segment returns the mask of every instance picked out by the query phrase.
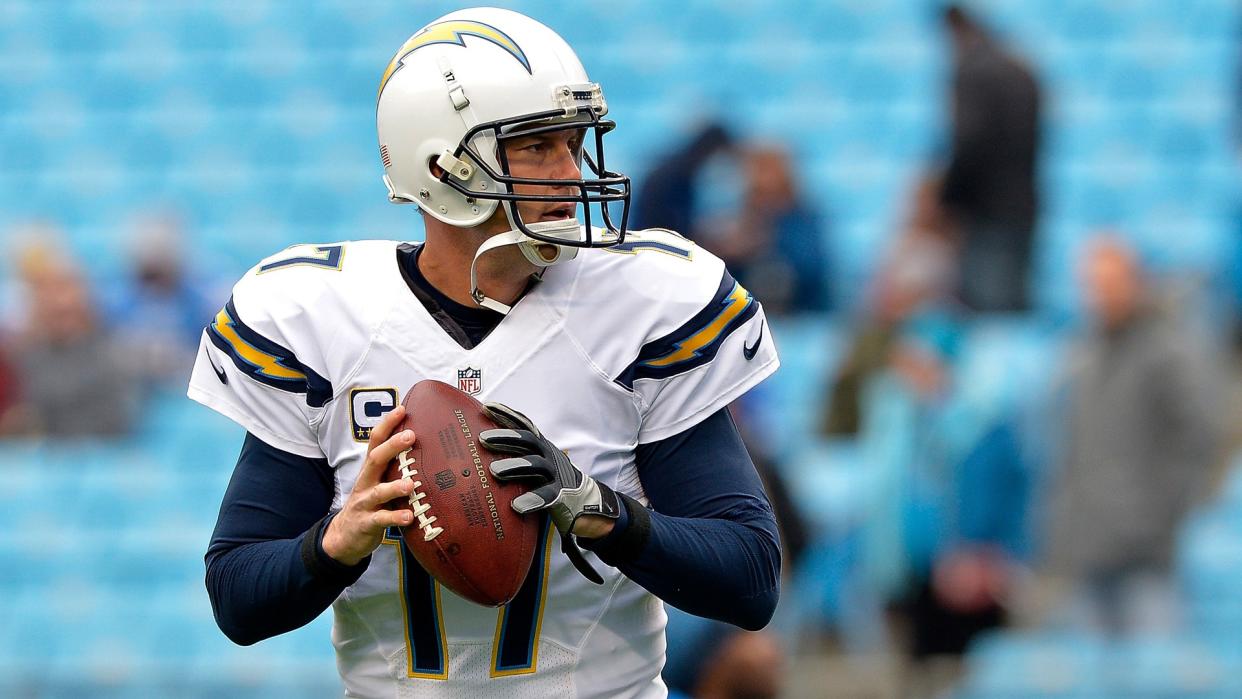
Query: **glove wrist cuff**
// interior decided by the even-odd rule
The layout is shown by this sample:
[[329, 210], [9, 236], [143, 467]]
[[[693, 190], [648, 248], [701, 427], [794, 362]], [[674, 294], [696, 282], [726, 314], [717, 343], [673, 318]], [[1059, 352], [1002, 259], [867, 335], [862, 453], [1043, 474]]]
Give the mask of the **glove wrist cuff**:
[[651, 519], [649, 512], [641, 503], [625, 495], [616, 495], [618, 503], [625, 511], [625, 515], [614, 532], [602, 538], [591, 540], [583, 539], [579, 541], [583, 547], [593, 552], [605, 563], [614, 567], [634, 560], [640, 556], [645, 547], [650, 535]]

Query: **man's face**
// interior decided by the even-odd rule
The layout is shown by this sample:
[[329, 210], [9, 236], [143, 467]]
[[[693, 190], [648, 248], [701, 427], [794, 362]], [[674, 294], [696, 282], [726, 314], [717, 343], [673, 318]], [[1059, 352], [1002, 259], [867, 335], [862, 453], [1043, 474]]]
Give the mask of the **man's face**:
[[31, 322], [35, 330], [42, 338], [55, 344], [70, 344], [90, 334], [94, 326], [94, 316], [89, 292], [79, 273], [71, 267], [63, 266], [44, 270], [28, 282], [31, 295]]
[[916, 343], [901, 340], [894, 349], [890, 360], [890, 364], [895, 373], [905, 381], [907, 386], [920, 398], [927, 401], [933, 400], [942, 394], [947, 385], [948, 374], [946, 365], [941, 357], [934, 352]]
[[1088, 304], [1098, 320], [1106, 327], [1114, 327], [1122, 324], [1132, 315], [1139, 304], [1142, 293], [1142, 283], [1137, 265], [1129, 251], [1112, 244], [1099, 244], [1089, 251], [1082, 270], [1084, 287]]
[[763, 146], [748, 153], [745, 161], [748, 195], [748, 203], [753, 206], [782, 210], [794, 200], [794, 185], [788, 156], [783, 150]]
[[[522, 178], [573, 180], [581, 179], [581, 160], [583, 140], [585, 136], [585, 129], [572, 129], [519, 137], [508, 140], [504, 146], [511, 176]], [[576, 213], [577, 202], [525, 202], [518, 202], [518, 210], [524, 222], [528, 224], [538, 222], [574, 218]], [[513, 185], [513, 191], [517, 194], [547, 195], [551, 194], [566, 195], [578, 194], [575, 188], [563, 186], [525, 185]]]

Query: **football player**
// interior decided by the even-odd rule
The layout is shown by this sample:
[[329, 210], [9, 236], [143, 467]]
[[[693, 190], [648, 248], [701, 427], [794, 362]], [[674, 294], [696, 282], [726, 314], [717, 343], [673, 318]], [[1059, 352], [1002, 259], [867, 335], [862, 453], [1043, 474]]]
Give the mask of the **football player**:
[[[401, 47], [382, 75], [377, 106], [379, 149], [391, 201], [416, 204], [425, 219], [425, 244], [369, 241], [297, 246], [264, 260], [246, 274], [206, 330], [189, 389], [190, 397], [237, 421], [248, 431], [207, 554], [207, 586], [218, 623], [231, 640], [247, 645], [306, 624], [331, 605], [338, 665], [348, 697], [663, 697], [664, 603], [752, 630], [767, 625], [779, 595], [780, 552], [774, 515], [726, 407], [779, 366], [759, 302], [731, 278], [720, 259], [670, 231], [625, 231], [631, 183], [605, 166], [602, 136], [612, 128], [604, 96], [561, 37], [528, 17], [501, 9], [469, 9], [446, 15], [418, 31]], [[399, 397], [417, 381], [443, 380], [483, 399], [502, 428], [480, 434], [486, 446], [506, 456], [491, 466], [497, 479], [524, 478], [537, 486], [507, 505], [550, 522], [523, 592], [501, 609], [477, 606], [440, 587], [407, 553], [395, 528], [411, 523], [409, 512], [386, 509], [387, 502], [410, 496], [410, 481], [381, 482], [388, 461], [421, 436], [396, 429], [404, 416]]]

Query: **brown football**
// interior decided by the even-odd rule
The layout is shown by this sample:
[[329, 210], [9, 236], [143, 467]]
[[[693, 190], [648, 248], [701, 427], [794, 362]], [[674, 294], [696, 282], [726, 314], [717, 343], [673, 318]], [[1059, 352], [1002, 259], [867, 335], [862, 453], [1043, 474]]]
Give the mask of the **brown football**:
[[424, 380], [412, 387], [402, 400], [407, 412], [400, 429], [413, 429], [416, 442], [390, 463], [385, 480], [411, 478], [415, 486], [408, 501], [394, 501], [415, 513], [414, 523], [401, 529], [404, 544], [426, 571], [459, 596], [486, 606], [501, 606], [516, 597], [530, 568], [538, 543], [540, 516], [521, 516], [510, 507], [511, 500], [526, 490], [521, 484], [498, 482], [489, 471], [490, 462], [506, 457], [486, 450], [478, 441], [479, 432], [498, 426], [485, 414], [482, 404], [464, 392], [440, 381]]

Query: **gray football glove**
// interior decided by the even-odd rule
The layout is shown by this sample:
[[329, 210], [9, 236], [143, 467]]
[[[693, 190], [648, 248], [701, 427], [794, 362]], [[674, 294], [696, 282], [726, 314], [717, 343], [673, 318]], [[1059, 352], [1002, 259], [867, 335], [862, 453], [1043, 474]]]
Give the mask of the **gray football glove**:
[[613, 490], [581, 472], [570, 460], [568, 456], [545, 437], [525, 415], [502, 404], [490, 402], [484, 406], [489, 416], [502, 427], [483, 431], [479, 435], [480, 444], [492, 451], [513, 456], [492, 462], [490, 472], [500, 481], [530, 481], [539, 485], [512, 500], [511, 507], [520, 514], [546, 510], [561, 536], [562, 549], [581, 574], [599, 585], [604, 580], [588, 563], [571, 535], [574, 522], [585, 513], [616, 519], [619, 515], [620, 501]]

